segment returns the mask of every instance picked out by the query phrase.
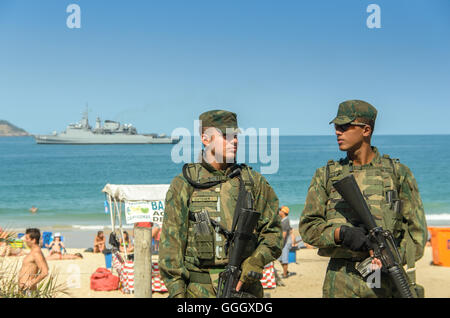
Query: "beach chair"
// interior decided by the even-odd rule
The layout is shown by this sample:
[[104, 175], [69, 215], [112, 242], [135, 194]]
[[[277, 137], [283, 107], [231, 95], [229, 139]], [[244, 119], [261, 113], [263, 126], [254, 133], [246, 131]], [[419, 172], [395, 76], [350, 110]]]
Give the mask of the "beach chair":
[[50, 244], [52, 240], [52, 232], [43, 232], [42, 237], [43, 241], [43, 245], [42, 247], [44, 248], [48, 248], [48, 246], [45, 246]]

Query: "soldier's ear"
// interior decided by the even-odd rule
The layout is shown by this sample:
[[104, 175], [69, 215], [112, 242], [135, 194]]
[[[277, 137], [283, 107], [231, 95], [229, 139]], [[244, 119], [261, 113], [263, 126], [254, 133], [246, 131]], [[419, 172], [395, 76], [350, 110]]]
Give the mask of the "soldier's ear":
[[372, 135], [373, 131], [371, 126], [369, 125], [365, 125], [363, 129], [363, 133], [364, 137], [366, 137], [370, 138]]
[[203, 145], [206, 147], [210, 144], [212, 140], [211, 136], [208, 135], [204, 133], [201, 136], [201, 140]]
[[205, 128], [201, 136], [201, 138], [202, 142], [205, 147], [211, 144], [211, 143], [214, 139], [214, 137], [217, 133], [217, 129], [214, 127], [208, 127], [206, 128]]

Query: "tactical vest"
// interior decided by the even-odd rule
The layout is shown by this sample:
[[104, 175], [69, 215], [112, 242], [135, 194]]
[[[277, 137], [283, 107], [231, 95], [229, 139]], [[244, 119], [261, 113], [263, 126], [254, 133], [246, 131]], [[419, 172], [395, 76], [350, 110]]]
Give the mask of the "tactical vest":
[[[185, 262], [193, 265], [198, 268], [205, 268], [217, 266], [224, 266], [228, 263], [228, 259], [225, 249], [226, 237], [210, 224], [206, 222], [196, 222], [195, 214], [206, 211], [210, 219], [214, 220], [230, 231], [232, 226], [233, 219], [239, 191], [240, 181], [238, 177], [231, 178], [227, 176], [213, 176], [206, 179], [198, 179], [200, 170], [204, 168], [199, 164], [188, 164], [186, 167], [187, 173], [194, 182], [191, 188], [192, 192], [189, 201], [189, 213], [194, 217], [189, 217], [187, 245], [185, 255]], [[240, 165], [241, 169], [240, 177], [244, 184], [245, 190], [251, 193], [254, 200], [255, 197], [254, 183], [249, 167], [245, 165]], [[249, 245], [249, 249], [245, 252], [249, 257], [256, 247], [256, 236], [255, 234]], [[204, 185], [215, 184], [205, 188]]]
[[[326, 221], [331, 225], [341, 224], [351, 226], [358, 226], [360, 223], [355, 213], [343, 199], [332, 185], [335, 182], [350, 174], [353, 174], [369, 207], [377, 225], [392, 232], [397, 243], [400, 242], [404, 234], [404, 220], [401, 213], [401, 202], [398, 198], [399, 184], [395, 166], [399, 161], [396, 159], [391, 159], [388, 155], [384, 155], [372, 165], [367, 165], [363, 167], [350, 165], [347, 159], [342, 159], [338, 162], [331, 160], [328, 162], [325, 170], [325, 187], [328, 195], [328, 199], [326, 203]], [[368, 256], [368, 252], [355, 252], [342, 247], [332, 247], [319, 249], [319, 255], [337, 258], [346, 258], [358, 260], [362, 260]]]

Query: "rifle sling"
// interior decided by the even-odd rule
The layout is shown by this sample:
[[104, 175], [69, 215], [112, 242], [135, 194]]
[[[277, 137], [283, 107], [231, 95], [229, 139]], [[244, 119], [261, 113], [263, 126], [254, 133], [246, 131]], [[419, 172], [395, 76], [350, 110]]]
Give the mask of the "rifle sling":
[[207, 189], [233, 178], [238, 175], [240, 175], [241, 169], [239, 165], [235, 164], [233, 168], [234, 168], [228, 175], [215, 181], [211, 181], [202, 183], [198, 182], [195, 181], [190, 178], [187, 172], [188, 166], [188, 164], [185, 164], [182, 169], [183, 175], [186, 180], [195, 188], [202, 189]]

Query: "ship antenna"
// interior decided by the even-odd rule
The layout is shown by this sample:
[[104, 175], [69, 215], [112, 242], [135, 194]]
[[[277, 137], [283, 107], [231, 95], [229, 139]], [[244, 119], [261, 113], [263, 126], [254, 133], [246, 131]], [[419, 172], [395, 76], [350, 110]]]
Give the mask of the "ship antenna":
[[82, 126], [86, 128], [90, 129], [89, 123], [88, 120], [88, 114], [89, 110], [88, 106], [88, 102], [86, 102], [86, 110], [83, 114]]

